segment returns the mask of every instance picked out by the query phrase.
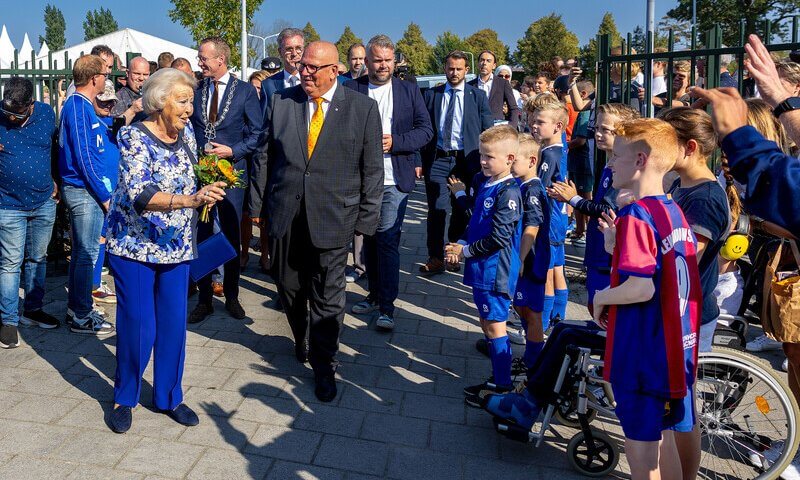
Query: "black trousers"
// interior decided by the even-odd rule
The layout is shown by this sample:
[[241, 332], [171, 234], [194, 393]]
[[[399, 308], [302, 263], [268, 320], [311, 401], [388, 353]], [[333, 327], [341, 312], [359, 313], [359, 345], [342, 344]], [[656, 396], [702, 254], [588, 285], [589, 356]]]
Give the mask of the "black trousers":
[[335, 357], [338, 350], [339, 336], [344, 316], [345, 298], [345, 269], [348, 253], [347, 246], [331, 249], [321, 249], [314, 246], [310, 236], [304, 204], [300, 206], [300, 212], [285, 235], [280, 238], [270, 238], [270, 252], [272, 259], [272, 273], [296, 343], [303, 341], [308, 333], [309, 345], [309, 361], [316, 375], [325, 375], [335, 372], [337, 364]]
[[[236, 256], [224, 264], [223, 288], [226, 301], [229, 300], [238, 299], [239, 293], [241, 237], [240, 227], [241, 221], [241, 208], [238, 212], [230, 198], [226, 198], [222, 201], [216, 203], [214, 208], [219, 221], [221, 231], [236, 251]], [[212, 275], [210, 274], [198, 281], [199, 302], [210, 304], [213, 298], [212, 281]], [[213, 235], [213, 217], [210, 222], [198, 222], [198, 243]], [[235, 197], [234, 202], [242, 200]]]
[[456, 242], [461, 238], [469, 222], [469, 218], [464, 210], [460, 208], [455, 199], [450, 193], [447, 180], [449, 176], [454, 175], [458, 178], [469, 188], [473, 177], [477, 172], [467, 168], [463, 156], [437, 156], [425, 174], [425, 184], [428, 209], [427, 220], [427, 239], [428, 257], [444, 260], [444, 244], [445, 226], [447, 222], [447, 208], [450, 203], [451, 215], [449, 225], [447, 229], [447, 241]]

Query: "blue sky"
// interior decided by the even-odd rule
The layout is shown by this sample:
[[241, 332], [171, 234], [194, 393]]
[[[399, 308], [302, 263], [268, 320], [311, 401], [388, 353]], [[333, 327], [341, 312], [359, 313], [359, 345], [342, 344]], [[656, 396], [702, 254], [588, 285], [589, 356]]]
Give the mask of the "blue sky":
[[[410, 21], [420, 24], [424, 36], [433, 44], [438, 34], [448, 29], [464, 37], [482, 28], [490, 27], [498, 31], [500, 38], [514, 50], [517, 42], [531, 22], [551, 12], [561, 14], [566, 24], [584, 44], [594, 34], [605, 11], [612, 11], [620, 31], [624, 34], [645, 23], [647, 0], [556, 0], [549, 5], [542, 1], [498, 1], [460, 0], [456, 2], [434, 2], [430, 0], [409, 0], [390, 2], [375, 0], [350, 0], [342, 2], [325, 2], [318, 0], [264, 0], [253, 19], [262, 31], [266, 31], [279, 19], [301, 27], [310, 20], [323, 39], [335, 41], [340, 35], [345, 25], [350, 25], [354, 32], [365, 40], [377, 33], [385, 33], [395, 39], [399, 38]], [[84, 0], [80, 1], [50, 0], [24, 0], [24, 9], [18, 0], [0, 0], [0, 24], [5, 24], [16, 48], [21, 45], [23, 36], [27, 31], [34, 47], [39, 49], [38, 36], [44, 33], [43, 11], [46, 4], [51, 3], [60, 8], [64, 14], [67, 26], [67, 46], [83, 41], [82, 23], [88, 10], [103, 7], [110, 9], [121, 27], [128, 27], [187, 45], [192, 43], [190, 35], [182, 26], [172, 23], [167, 15], [172, 3], [168, 0]], [[656, 21], [677, 4], [677, 0], [656, 0]], [[449, 15], [441, 7], [432, 11], [430, 7], [437, 4], [450, 8], [457, 4], [459, 8]], [[493, 11], [487, 12], [487, 5]]]

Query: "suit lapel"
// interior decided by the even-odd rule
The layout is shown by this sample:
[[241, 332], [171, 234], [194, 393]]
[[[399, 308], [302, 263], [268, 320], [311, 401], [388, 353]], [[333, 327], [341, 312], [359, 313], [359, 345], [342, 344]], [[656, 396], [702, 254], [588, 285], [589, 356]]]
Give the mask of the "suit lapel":
[[307, 116], [307, 96], [302, 89], [299, 89], [294, 103], [295, 113], [295, 118], [297, 126], [297, 131], [304, 159], [307, 164], [309, 160], [308, 155], [308, 128], [306, 116]]
[[393, 77], [391, 80], [392, 84], [392, 100], [393, 104], [392, 117], [392, 133], [396, 133], [396, 128], [399, 127], [399, 120], [402, 113], [400, 98], [399, 100], [398, 96], [402, 94], [401, 92], [401, 88], [399, 85], [400, 80]]

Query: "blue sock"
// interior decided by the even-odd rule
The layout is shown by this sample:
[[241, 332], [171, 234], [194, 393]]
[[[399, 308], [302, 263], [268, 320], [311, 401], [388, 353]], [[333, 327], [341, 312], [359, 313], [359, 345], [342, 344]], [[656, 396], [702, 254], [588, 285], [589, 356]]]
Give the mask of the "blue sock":
[[523, 356], [523, 360], [525, 364], [528, 369], [532, 368], [537, 358], [543, 347], [544, 342], [534, 342], [526, 339], [526, 346], [525, 351]]
[[101, 243], [100, 246], [97, 261], [94, 266], [93, 279], [93, 289], [99, 288], [101, 284], [102, 268], [104, 264], [106, 245], [105, 243]]
[[554, 306], [555, 297], [551, 295], [545, 295], [544, 297], [542, 317], [543, 330], [546, 331], [549, 326], [551, 316]]
[[552, 317], [559, 316], [561, 320], [565, 320], [566, 310], [567, 305], [568, 301], [568, 289], [561, 290], [555, 290], [554, 302], [553, 306]]
[[502, 386], [512, 386], [511, 375], [512, 354], [510, 341], [507, 335], [498, 338], [488, 339], [489, 349], [494, 379], [494, 384]]

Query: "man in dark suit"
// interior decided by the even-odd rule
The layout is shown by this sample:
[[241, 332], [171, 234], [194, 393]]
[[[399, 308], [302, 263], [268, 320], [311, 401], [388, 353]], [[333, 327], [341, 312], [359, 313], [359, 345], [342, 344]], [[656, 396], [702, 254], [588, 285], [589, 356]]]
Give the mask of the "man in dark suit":
[[[451, 197], [448, 187], [448, 178], [452, 175], [469, 185], [473, 176], [480, 171], [479, 137], [482, 131], [491, 127], [494, 122], [488, 103], [487, 96], [479, 89], [464, 82], [468, 70], [466, 53], [454, 50], [445, 58], [445, 72], [447, 83], [426, 91], [424, 97], [434, 131], [433, 140], [421, 151], [428, 207], [427, 232], [428, 261], [419, 268], [424, 275], [445, 272], [444, 255], [444, 239], [447, 202], [452, 202], [452, 212], [448, 232], [449, 242], [456, 242], [464, 232], [468, 221], [466, 214]], [[458, 265], [447, 267], [458, 272]]]
[[[315, 374], [315, 394], [321, 401], [330, 402], [336, 395], [335, 372], [339, 333], [344, 316], [345, 296], [345, 268], [349, 244], [355, 232], [372, 236], [378, 224], [382, 193], [383, 172], [381, 119], [376, 101], [337, 84], [337, 48], [329, 42], [312, 42], [306, 49], [299, 65], [302, 81], [300, 86], [276, 92], [270, 104], [268, 120], [267, 230], [270, 237], [273, 275], [295, 339], [295, 353], [299, 361], [309, 360]], [[309, 336], [307, 351], [305, 340], [307, 332]]]
[[356, 79], [365, 74], [366, 67], [365, 63], [366, 55], [366, 48], [360, 41], [351, 45], [348, 49], [347, 60], [348, 60], [349, 68], [347, 72], [341, 74], [340, 76], [349, 79]]
[[[194, 109], [191, 119], [197, 141], [198, 149], [204, 154], [214, 154], [231, 162], [235, 169], [248, 172], [252, 155], [260, 144], [264, 126], [263, 117], [256, 90], [249, 82], [238, 80], [228, 72], [228, 61], [230, 57], [230, 47], [219, 37], [211, 37], [200, 42], [198, 62], [204, 77], [196, 89], [193, 103]], [[238, 299], [240, 266], [239, 262], [240, 240], [240, 226], [245, 193], [243, 188], [228, 189], [226, 198], [215, 207], [221, 230], [236, 251], [236, 257], [225, 264], [223, 286], [226, 310], [235, 318], [244, 319], [246, 314]], [[211, 275], [198, 281], [199, 302], [188, 318], [189, 323], [198, 323], [213, 313]], [[198, 224], [198, 241], [202, 241], [213, 234], [213, 222]]]
[[[494, 75], [494, 71], [497, 65], [495, 55], [492, 51], [486, 50], [479, 55], [479, 76], [467, 83], [476, 87], [485, 93], [489, 102], [489, 107], [495, 121], [509, 121], [510, 125], [516, 128], [519, 120], [519, 109], [509, 81], [501, 77]], [[504, 114], [503, 110], [504, 102], [508, 107], [508, 115]]]
[[272, 97], [276, 91], [295, 86], [300, 84], [300, 75], [297, 66], [301, 59], [304, 49], [305, 39], [303, 30], [295, 28], [285, 28], [279, 34], [277, 38], [279, 53], [283, 60], [284, 68], [283, 70], [263, 80], [260, 99], [265, 119], [267, 110]]
[[380, 222], [375, 235], [364, 238], [369, 294], [365, 300], [353, 306], [353, 313], [365, 314], [379, 310], [376, 326], [389, 331], [394, 328], [394, 301], [397, 297], [399, 286], [399, 250], [401, 231], [409, 193], [415, 188], [416, 179], [421, 177], [421, 164], [417, 152], [433, 138], [433, 131], [423, 98], [417, 86], [394, 77], [395, 47], [387, 35], [377, 35], [368, 42], [366, 55], [367, 75], [348, 82], [344, 85], [377, 101], [383, 128], [383, 160], [384, 170], [383, 197], [380, 213]]

